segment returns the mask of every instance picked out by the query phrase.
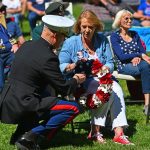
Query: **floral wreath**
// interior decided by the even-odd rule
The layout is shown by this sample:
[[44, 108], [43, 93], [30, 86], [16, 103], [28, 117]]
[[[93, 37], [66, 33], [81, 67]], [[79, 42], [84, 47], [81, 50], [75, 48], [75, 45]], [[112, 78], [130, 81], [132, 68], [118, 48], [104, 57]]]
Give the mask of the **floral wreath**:
[[98, 82], [99, 80], [99, 88], [98, 86], [97, 90], [95, 94], [89, 94], [86, 99], [84, 99], [80, 98], [79, 103], [82, 104], [82, 105], [92, 109], [100, 107], [101, 105], [109, 101], [109, 98], [112, 92], [112, 84], [113, 82], [111, 77], [113, 76], [109, 73], [109, 70], [105, 67], [104, 66], [98, 59], [97, 59], [93, 61], [91, 68], [92, 71], [91, 72], [93, 76], [93, 77], [97, 77], [95, 78]]

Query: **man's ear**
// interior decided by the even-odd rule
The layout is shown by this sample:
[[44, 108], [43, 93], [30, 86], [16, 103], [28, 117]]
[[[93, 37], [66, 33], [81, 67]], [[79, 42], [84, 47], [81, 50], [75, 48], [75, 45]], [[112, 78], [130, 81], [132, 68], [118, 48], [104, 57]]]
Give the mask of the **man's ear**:
[[55, 42], [56, 44], [57, 34], [56, 32], [52, 32], [51, 38], [51, 42], [54, 44]]
[[55, 37], [56, 39], [57, 34], [55, 31], [53, 34], [54, 39]]

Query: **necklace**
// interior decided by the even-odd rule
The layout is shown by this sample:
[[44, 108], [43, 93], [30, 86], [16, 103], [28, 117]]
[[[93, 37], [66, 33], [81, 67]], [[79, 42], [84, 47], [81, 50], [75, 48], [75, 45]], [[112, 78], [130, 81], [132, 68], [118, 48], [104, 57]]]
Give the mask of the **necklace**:
[[95, 51], [89, 48], [86, 48], [87, 52], [91, 55], [94, 55], [95, 53]]
[[82, 38], [83, 45], [86, 50], [90, 55], [94, 55], [95, 53], [95, 51], [91, 43], [87, 44], [87, 43], [83, 37]]

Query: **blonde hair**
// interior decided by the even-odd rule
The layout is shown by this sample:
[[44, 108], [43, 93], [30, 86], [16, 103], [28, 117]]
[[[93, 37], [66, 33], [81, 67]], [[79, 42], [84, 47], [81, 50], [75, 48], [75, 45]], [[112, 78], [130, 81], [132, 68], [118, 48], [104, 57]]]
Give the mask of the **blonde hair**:
[[130, 14], [132, 17], [133, 15], [130, 11], [123, 9], [119, 11], [118, 11], [116, 15], [113, 23], [112, 26], [113, 29], [116, 29], [120, 27], [120, 22], [122, 17], [126, 14]]
[[74, 32], [77, 34], [79, 34], [81, 30], [80, 25], [81, 25], [81, 21], [84, 17], [85, 18], [90, 22], [96, 27], [96, 31], [95, 29], [96, 32], [101, 31], [104, 29], [104, 26], [101, 20], [99, 20], [97, 16], [96, 17], [95, 13], [90, 10], [86, 10], [82, 12], [78, 18], [74, 26]]

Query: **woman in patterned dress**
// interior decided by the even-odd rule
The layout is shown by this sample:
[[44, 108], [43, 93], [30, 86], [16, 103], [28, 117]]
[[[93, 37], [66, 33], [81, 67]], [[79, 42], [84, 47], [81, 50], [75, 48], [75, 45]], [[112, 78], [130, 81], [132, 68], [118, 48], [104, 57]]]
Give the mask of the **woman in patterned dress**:
[[132, 13], [127, 10], [120, 10], [116, 15], [112, 26], [114, 29], [118, 29], [113, 33], [112, 32], [111, 39], [112, 46], [116, 59], [117, 69], [119, 73], [135, 76], [140, 76], [141, 78], [142, 86], [142, 90], [144, 94], [145, 101], [144, 112], [146, 115], [148, 112], [148, 107], [150, 96], [150, 57], [146, 55], [146, 51], [145, 51], [140, 38], [138, 34], [134, 31], [130, 31], [129, 29], [130, 29], [132, 25], [132, 21], [133, 17]]

